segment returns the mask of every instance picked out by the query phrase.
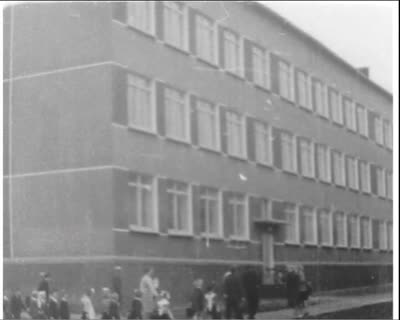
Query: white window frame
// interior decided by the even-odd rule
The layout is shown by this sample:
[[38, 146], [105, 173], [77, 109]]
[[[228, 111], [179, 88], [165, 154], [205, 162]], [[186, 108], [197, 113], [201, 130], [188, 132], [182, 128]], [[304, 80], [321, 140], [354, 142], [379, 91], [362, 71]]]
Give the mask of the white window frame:
[[379, 250], [383, 251], [387, 250], [388, 246], [387, 245], [388, 240], [387, 231], [387, 225], [386, 221], [382, 220], [380, 220], [378, 229], [379, 231]]
[[[223, 238], [223, 226], [222, 205], [221, 207], [222, 198], [221, 191], [213, 188], [202, 186], [204, 189], [201, 191], [207, 190], [207, 194], [200, 193], [200, 201], [204, 201], [207, 203], [206, 208], [206, 215], [205, 220], [206, 228], [209, 230], [207, 231], [202, 230], [201, 235], [208, 238]], [[216, 202], [216, 207], [218, 218], [217, 217], [218, 223], [218, 229], [217, 233], [210, 232], [209, 228], [210, 224], [209, 202], [214, 201]], [[215, 196], [211, 195], [211, 188], [215, 195]]]
[[[330, 148], [326, 145], [321, 144], [317, 144], [316, 147], [317, 157], [317, 161], [316, 165], [318, 165], [318, 180], [323, 182], [330, 183], [332, 179], [331, 165]], [[325, 166], [327, 170], [327, 175], [326, 177], [324, 173], [322, 177], [321, 178], [320, 161], [320, 153], [317, 151], [322, 148], [324, 151], [324, 162], [326, 162]]]
[[[332, 110], [331, 111], [332, 121], [337, 124], [342, 125], [344, 124], [343, 113], [343, 107], [341, 101], [342, 101], [342, 97], [338, 91], [332, 88], [332, 90], [329, 90], [329, 98], [328, 96], [330, 106]], [[336, 95], [336, 110], [332, 100], [331, 95]]]
[[[359, 220], [360, 218], [359, 216], [354, 214], [350, 214], [348, 217], [348, 218], [350, 221], [350, 227], [351, 227], [349, 231], [351, 236], [350, 238], [350, 242], [349, 244], [351, 248], [355, 248], [356, 249], [360, 248], [360, 224]], [[353, 238], [352, 227], [352, 221], [353, 217], [355, 219], [354, 221], [356, 229], [356, 244], [352, 243]]]
[[[186, 93], [174, 88], [170, 87], [165, 87], [164, 90], [165, 115], [165, 135], [171, 139], [187, 143], [190, 142], [190, 120], [189, 103], [188, 99], [189, 95]], [[185, 123], [184, 122], [183, 127], [185, 131], [185, 136], [183, 137], [176, 135], [175, 132], [171, 133], [168, 124], [168, 117], [167, 113], [169, 113], [168, 104], [168, 100], [171, 100], [178, 104], [182, 105], [182, 112], [184, 112], [183, 118]], [[180, 96], [180, 98], [172, 97], [168, 97], [168, 92], [170, 92], [174, 95], [176, 94]], [[174, 119], [174, 127], [176, 124], [176, 119]]]
[[[289, 63], [285, 61], [281, 60], [279, 60], [278, 64], [279, 94], [281, 97], [290, 101], [294, 101], [294, 67]], [[282, 85], [288, 86], [287, 87], [287, 96], [283, 90]], [[289, 78], [282, 79], [283, 75], [285, 75]], [[285, 70], [281, 69], [285, 67]]]
[[329, 110], [327, 105], [326, 104], [326, 88], [321, 80], [313, 78], [313, 84], [315, 92], [315, 101], [316, 105], [315, 107], [317, 114], [327, 119], [329, 119]]
[[309, 245], [317, 245], [318, 243], [318, 228], [317, 213], [315, 208], [306, 207], [302, 207], [302, 213], [304, 216], [303, 218], [305, 222], [306, 216], [310, 217], [311, 216], [312, 221], [312, 225], [311, 227], [313, 231], [313, 239], [311, 240], [304, 240], [304, 244]]
[[[227, 135], [226, 133], [227, 145], [227, 153], [232, 156], [244, 159], [246, 158], [246, 126], [245, 117], [235, 112], [227, 110], [225, 114], [226, 127]], [[241, 152], [236, 152], [230, 149], [232, 141], [232, 128], [229, 124], [237, 126], [240, 126], [240, 135], [241, 141], [239, 141], [241, 146]], [[238, 149], [237, 145], [234, 149]]]
[[[158, 210], [157, 187], [158, 180], [154, 177], [149, 176], [138, 173], [136, 173], [138, 180], [134, 182], [130, 181], [127, 185], [131, 188], [136, 188], [136, 194], [137, 204], [138, 208], [135, 208], [138, 215], [137, 218], [138, 222], [142, 218], [142, 214], [139, 214], [142, 208], [142, 200], [141, 193], [143, 189], [151, 188], [151, 193], [152, 209], [151, 207], [152, 215], [152, 226], [148, 227], [139, 222], [135, 224], [131, 223], [129, 225], [130, 229], [135, 231], [154, 232], [158, 232], [159, 230]], [[149, 178], [152, 182], [148, 185], [142, 182], [143, 177]]]
[[[236, 194], [238, 195], [233, 195], [229, 197], [228, 202], [228, 204], [233, 211], [232, 214], [232, 234], [228, 237], [233, 240], [244, 241], [248, 241], [250, 238], [249, 214], [248, 201], [248, 196], [243, 194]], [[235, 225], [235, 218], [237, 214], [237, 206], [241, 205], [239, 206], [243, 205], [243, 212], [245, 216], [244, 219], [245, 227], [244, 225], [245, 231], [245, 235], [238, 235], [234, 233], [236, 228]], [[238, 199], [241, 198], [243, 199]]]
[[387, 120], [383, 120], [383, 141], [385, 146], [391, 150], [392, 150], [393, 139], [392, 134], [392, 124]]
[[[175, 48], [185, 51], [187, 51], [188, 47], [188, 42], [187, 37], [188, 39], [187, 29], [188, 23], [187, 6], [180, 2], [174, 1], [163, 1], [163, 22], [164, 38], [164, 42]], [[182, 38], [180, 44], [176, 43], [170, 39], [168, 39], [169, 34], [171, 26], [167, 21], [167, 9], [177, 14], [181, 15], [182, 23], [182, 30], [180, 30]]]
[[[285, 131], [281, 131], [280, 133], [281, 141], [281, 150], [282, 166], [282, 170], [292, 173], [297, 173], [297, 150], [296, 141], [297, 139], [295, 135], [291, 133]], [[286, 140], [286, 142], [291, 144], [291, 150], [289, 149], [292, 155], [292, 159], [286, 159], [285, 161], [284, 146], [284, 140]], [[289, 160], [291, 164], [291, 168], [288, 168], [286, 165]]]
[[[197, 13], [194, 18], [195, 20], [196, 45], [195, 43], [196, 49], [196, 54], [199, 59], [210, 63], [216, 66], [217, 62], [217, 42], [216, 40], [217, 36], [217, 32], [216, 23], [210, 18], [202, 14]], [[204, 55], [201, 50], [203, 44], [201, 44], [199, 38], [200, 33], [199, 29], [203, 27], [203, 33], [205, 29], [211, 34], [210, 45], [208, 52], [209, 57]]]
[[[344, 212], [338, 211], [337, 210], [334, 214], [334, 228], [336, 229], [338, 226], [338, 222], [344, 224], [342, 225], [343, 231], [343, 238], [335, 244], [338, 248], [346, 248], [348, 245], [348, 239], [347, 220], [347, 216]], [[339, 215], [341, 217], [339, 220], [335, 217]]]
[[[273, 162], [273, 156], [272, 133], [272, 128], [269, 124], [257, 121], [254, 124], [254, 133], [255, 137], [254, 141], [255, 153], [255, 158], [257, 162], [263, 164], [271, 166]], [[261, 155], [265, 155], [265, 151], [268, 153], [269, 159], [266, 159]], [[263, 146], [261, 151], [259, 149], [259, 145]], [[262, 135], [263, 139], [261, 142], [259, 140]]]
[[380, 167], [376, 167], [377, 183], [377, 193], [379, 197], [386, 197], [386, 178], [385, 169], [384, 169]]
[[[196, 106], [197, 118], [196, 116], [197, 135], [198, 144], [203, 148], [215, 151], [220, 151], [220, 127], [219, 114], [218, 109], [216, 105], [212, 103], [202, 99], [196, 99]], [[203, 112], [210, 116], [214, 117], [214, 121], [213, 125], [215, 134], [214, 141], [213, 145], [208, 145], [204, 143], [200, 137], [201, 135], [201, 124], [199, 118], [199, 114]], [[206, 110], [206, 107], [204, 107], [204, 104], [208, 105], [213, 111]]]
[[[366, 193], [370, 193], [371, 191], [371, 181], [370, 166], [368, 162], [364, 161], [359, 161], [361, 180], [361, 184], [360, 188], [362, 192]], [[365, 168], [365, 172], [364, 173], [363, 167]], [[366, 173], [366, 175], [363, 174]]]
[[346, 165], [348, 169], [347, 171], [348, 179], [348, 187], [351, 189], [355, 190], [359, 190], [359, 183], [358, 164], [358, 160], [354, 157], [350, 156], [346, 156]]
[[[243, 40], [240, 35], [229, 29], [223, 28], [222, 31], [222, 40], [224, 60], [224, 70], [227, 72], [232, 74], [236, 76], [243, 77], [244, 72], [243, 71]], [[227, 66], [228, 57], [227, 52], [226, 42], [230, 42], [233, 46], [235, 50], [235, 58], [236, 66]]]
[[383, 134], [383, 122], [381, 118], [379, 117], [374, 117], [375, 138], [376, 143], [379, 145], [383, 146], [384, 141]]
[[[177, 202], [176, 197], [182, 196], [186, 196], [187, 198], [188, 230], [177, 229], [175, 227], [167, 229], [169, 234], [180, 235], [188, 235], [193, 236], [193, 221], [192, 198], [192, 186], [185, 182], [175, 181], [171, 181], [172, 185], [168, 187], [166, 191], [169, 197], [173, 196], [172, 203], [173, 210], [172, 214], [173, 220], [173, 225], [176, 225], [176, 220], [178, 212], [177, 211]], [[177, 185], [177, 183], [181, 184], [182, 183], [186, 185], [186, 191], [182, 191]], [[170, 199], [167, 200], [170, 201]]]
[[[367, 217], [361, 217], [360, 222], [361, 225], [360, 228], [363, 235], [363, 239], [365, 243], [365, 231], [368, 235], [368, 244], [362, 243], [362, 248], [365, 249], [372, 249], [372, 222], [371, 218]], [[367, 230], [365, 230], [365, 225], [362, 223], [366, 221], [367, 221]]]
[[356, 109], [357, 123], [358, 130], [361, 135], [365, 137], [368, 137], [368, 124], [367, 111], [365, 107], [361, 105], [356, 105]]
[[[320, 244], [322, 246], [332, 246], [333, 244], [333, 225], [332, 212], [328, 209], [321, 209], [319, 210], [318, 211], [318, 219], [323, 219], [323, 215], [327, 219], [328, 225], [329, 223], [328, 230], [329, 237], [328, 241], [322, 241], [322, 238]], [[322, 224], [323, 223], [327, 221], [321, 220]], [[318, 231], [323, 231], [321, 230], [320, 230]]]
[[[269, 53], [266, 49], [256, 45], [252, 45], [251, 48], [252, 70], [253, 78], [253, 82], [257, 85], [261, 87], [265, 88], [269, 90], [270, 88], [270, 58]], [[260, 58], [261, 68], [256, 70], [254, 60], [255, 62], [255, 57], [258, 57], [259, 60]], [[261, 74], [262, 78], [262, 80], [259, 80], [256, 76], [256, 74]]]
[[[315, 150], [313, 141], [308, 139], [299, 137], [300, 151], [300, 156], [301, 162], [300, 160], [301, 172], [302, 176], [310, 178], [315, 178]], [[304, 173], [304, 163], [303, 152], [304, 147], [306, 147], [309, 152], [309, 162], [306, 167], [308, 168], [309, 164], [311, 168], [311, 172], [308, 172]], [[305, 143], [306, 145], [303, 144]]]
[[[128, 2], [127, 3], [127, 24], [132, 27], [143, 32], [151, 35], [155, 35], [155, 2], [153, 1], [130, 1]], [[134, 9], [135, 5], [148, 5], [149, 15], [147, 18], [148, 19], [149, 29], [144, 28], [143, 26], [138, 24], [135, 19], [131, 14]], [[141, 17], [143, 12], [140, 12]]]
[[[346, 168], [345, 157], [343, 153], [339, 151], [335, 150], [332, 150], [333, 170], [333, 181], [335, 185], [345, 187], [346, 185]], [[339, 163], [340, 177], [340, 181], [338, 182], [336, 178], [338, 173], [336, 171], [337, 167], [336, 166], [336, 160], [340, 161]], [[339, 157], [337, 159], [336, 155], [337, 156]]]
[[[345, 124], [348, 129], [354, 132], [357, 132], [357, 125], [356, 110], [354, 101], [352, 101], [352, 99], [348, 97], [343, 97], [343, 107], [345, 115]], [[349, 120], [349, 115], [351, 115], [351, 117]], [[348, 102], [347, 104], [345, 103]]]
[[286, 221], [289, 222], [288, 215], [293, 215], [294, 217], [294, 222], [295, 224], [294, 229], [296, 233], [295, 234], [293, 238], [294, 239], [288, 239], [288, 232], [286, 228], [285, 235], [285, 243], [288, 244], [300, 244], [300, 239], [299, 220], [299, 208], [297, 205], [293, 205], [293, 207], [288, 209], [288, 207], [285, 208]]

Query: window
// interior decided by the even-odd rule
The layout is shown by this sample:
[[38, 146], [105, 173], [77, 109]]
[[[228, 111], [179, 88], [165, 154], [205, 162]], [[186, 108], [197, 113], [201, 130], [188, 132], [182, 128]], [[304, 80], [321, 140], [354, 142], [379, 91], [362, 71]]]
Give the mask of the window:
[[198, 141], [200, 146], [214, 150], [218, 149], [218, 121], [217, 110], [215, 106], [207, 102], [197, 98], [196, 104], [197, 118], [197, 123]]
[[383, 128], [382, 119], [378, 117], [376, 117], [374, 118], [375, 136], [376, 141], [379, 145], [383, 145]]
[[308, 177], [314, 177], [314, 150], [313, 143], [310, 141], [306, 139], [300, 139], [299, 142], [300, 152], [301, 172], [303, 176]]
[[262, 87], [269, 89], [269, 73], [270, 75], [269, 68], [269, 56], [267, 52], [263, 49], [257, 46], [253, 45], [252, 48], [252, 65], [253, 71], [252, 69], [254, 83]]
[[343, 98], [343, 101], [345, 113], [345, 120], [347, 128], [355, 132], [357, 131], [356, 114], [355, 110], [355, 106], [353, 102], [347, 98]]
[[383, 123], [383, 135], [384, 145], [389, 148], [392, 149], [392, 126], [390, 122], [386, 120], [384, 120]]
[[377, 175], [377, 190], [378, 196], [383, 197], [387, 196], [386, 195], [386, 184], [385, 173], [384, 169], [377, 167], [377, 171], [376, 169]]
[[359, 248], [360, 246], [360, 235], [359, 231], [360, 227], [359, 222], [359, 217], [355, 215], [350, 215], [349, 218], [350, 232], [349, 237], [350, 235], [350, 246], [354, 248]]
[[295, 138], [292, 134], [284, 132], [281, 132], [282, 154], [282, 169], [291, 172], [295, 173], [297, 169], [296, 154], [296, 149]]
[[362, 247], [366, 249], [371, 249], [372, 247], [372, 236], [371, 238], [372, 232], [372, 226], [370, 218], [364, 217], [362, 218], [361, 219], [361, 229], [362, 235], [361, 233], [362, 239]]
[[241, 75], [242, 70], [241, 69], [241, 62], [240, 51], [241, 53], [240, 37], [236, 34], [228, 30], [224, 29], [223, 32], [223, 45], [224, 59], [225, 69], [230, 72], [237, 75]]
[[393, 199], [393, 176], [392, 172], [387, 172], [387, 183], [386, 190], [387, 196], [389, 199]]
[[289, 243], [295, 243], [295, 244], [299, 243], [299, 226], [298, 211], [296, 205], [292, 204], [287, 204], [285, 207], [286, 222], [287, 222], [285, 233], [286, 237], [286, 242]]
[[356, 190], [358, 189], [358, 174], [357, 159], [351, 157], [347, 157], [347, 171], [349, 187]]
[[329, 111], [328, 107], [325, 102], [325, 92], [323, 84], [319, 81], [317, 80], [313, 80], [314, 101], [314, 108], [317, 112], [320, 115], [326, 118], [329, 118]]
[[255, 153], [256, 161], [260, 163], [267, 164], [272, 164], [272, 137], [271, 128], [267, 124], [259, 122], [254, 122], [255, 138]]
[[179, 140], [187, 141], [189, 132], [188, 127], [189, 123], [188, 118], [188, 113], [186, 100], [184, 94], [176, 90], [169, 88], [165, 88], [165, 104], [166, 126], [166, 135], [172, 138]]
[[303, 235], [304, 239], [303, 239], [305, 244], [317, 244], [317, 221], [315, 211], [314, 209], [306, 207], [302, 207], [301, 210], [302, 217], [303, 221]]
[[167, 189], [168, 199], [168, 207], [172, 215], [172, 218], [169, 222], [169, 231], [173, 232], [184, 233], [192, 233], [192, 222], [190, 200], [190, 196], [189, 187], [186, 183], [174, 181], [169, 181]]
[[379, 249], [382, 250], [386, 250], [387, 248], [387, 237], [386, 222], [384, 221], [379, 221]]
[[343, 123], [343, 112], [342, 105], [341, 105], [338, 92], [334, 90], [329, 90], [329, 99], [331, 110], [332, 120], [336, 123], [342, 125]]
[[330, 160], [329, 149], [327, 146], [321, 145], [317, 145], [317, 158], [318, 172], [318, 176], [320, 180], [326, 182], [330, 182], [331, 178], [330, 165]]
[[323, 245], [332, 245], [332, 237], [333, 239], [332, 232], [332, 227], [331, 214], [328, 210], [322, 209], [324, 210], [319, 210], [318, 214], [319, 224], [319, 235], [320, 243]]
[[299, 71], [298, 70], [297, 77], [298, 98], [298, 103], [299, 105], [308, 109], [312, 109], [309, 107], [311, 106], [310, 102], [309, 91], [309, 85], [308, 78], [305, 72]]
[[393, 224], [390, 222], [388, 222], [387, 227], [387, 234], [388, 238], [387, 247], [388, 250], [393, 250]]
[[221, 229], [222, 225], [222, 221], [219, 203], [219, 194], [218, 190], [211, 188], [205, 187], [201, 187], [200, 194], [200, 210], [201, 230], [205, 235], [218, 236], [222, 235]]
[[371, 181], [369, 164], [361, 161], [360, 164], [361, 183], [361, 191], [369, 193], [371, 190]]
[[164, 40], [171, 45], [178, 48], [183, 49], [186, 47], [185, 34], [186, 29], [184, 23], [185, 25], [185, 14], [184, 5], [180, 3], [172, 1], [163, 1], [164, 9]]
[[347, 228], [346, 217], [344, 213], [342, 212], [335, 212], [334, 218], [335, 228], [336, 238], [335, 236], [336, 242], [336, 246], [341, 247], [345, 247], [347, 244]]
[[339, 186], [345, 186], [346, 182], [345, 177], [345, 162], [344, 155], [340, 152], [336, 151], [332, 151], [333, 159], [333, 167], [334, 173], [333, 171], [334, 177], [334, 183]]
[[229, 208], [228, 209], [230, 214], [232, 218], [232, 238], [243, 239], [248, 239], [249, 235], [249, 229], [248, 214], [246, 202], [246, 197], [243, 195], [236, 194], [238, 195], [233, 195], [229, 198], [228, 203]]
[[357, 123], [358, 129], [360, 134], [366, 137], [368, 136], [367, 117], [367, 113], [366, 109], [362, 106], [361, 105], [357, 105]]
[[127, 2], [128, 8], [128, 23], [129, 25], [146, 33], [153, 34], [154, 32], [154, 1], [142, 1], [138, 2]]
[[196, 15], [196, 52], [198, 56], [208, 62], [215, 63], [216, 58], [215, 51], [216, 53], [215, 46], [215, 31], [213, 22], [209, 19], [201, 15]]
[[271, 205], [272, 205], [270, 201], [266, 199], [261, 199], [261, 218], [264, 219], [270, 219], [272, 218]]
[[226, 112], [227, 139], [227, 149], [228, 153], [234, 156], [243, 157], [245, 156], [244, 123], [243, 118], [239, 115], [235, 113], [231, 112]]
[[151, 131], [155, 131], [155, 112], [154, 108], [155, 106], [152, 100], [152, 86], [150, 81], [142, 77], [131, 74], [128, 77], [128, 105], [129, 125], [133, 127], [145, 130]]
[[279, 61], [278, 67], [279, 69], [279, 94], [284, 98], [291, 100], [293, 99], [293, 70], [289, 64], [283, 61]]

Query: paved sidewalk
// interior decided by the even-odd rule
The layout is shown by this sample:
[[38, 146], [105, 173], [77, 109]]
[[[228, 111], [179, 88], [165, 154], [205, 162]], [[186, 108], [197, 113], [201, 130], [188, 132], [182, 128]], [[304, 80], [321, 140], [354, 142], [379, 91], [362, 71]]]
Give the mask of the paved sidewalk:
[[[353, 296], [333, 297], [329, 299], [321, 300], [321, 303], [315, 304], [306, 308], [310, 316], [317, 316], [322, 314], [334, 312], [351, 309], [368, 305], [379, 303], [388, 302], [392, 301], [392, 293], [383, 293], [381, 294], [374, 294], [357, 296]], [[257, 319], [293, 319], [293, 309], [283, 309], [275, 311], [260, 313], [257, 315]]]

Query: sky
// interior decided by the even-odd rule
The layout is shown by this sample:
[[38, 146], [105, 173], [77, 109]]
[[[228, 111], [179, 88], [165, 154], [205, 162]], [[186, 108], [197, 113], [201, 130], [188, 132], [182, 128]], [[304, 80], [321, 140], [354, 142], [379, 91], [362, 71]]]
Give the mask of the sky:
[[355, 67], [370, 67], [370, 79], [392, 93], [393, 74], [393, 3], [373, 1], [346, 2], [328, 1], [310, 2], [290, 1], [259, 1], [267, 6], [321, 42], [342, 58]]

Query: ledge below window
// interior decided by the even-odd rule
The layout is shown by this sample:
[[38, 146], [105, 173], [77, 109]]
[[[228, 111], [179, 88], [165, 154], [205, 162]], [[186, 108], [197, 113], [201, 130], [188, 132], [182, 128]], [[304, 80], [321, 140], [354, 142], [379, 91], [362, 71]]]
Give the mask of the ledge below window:
[[170, 229], [167, 232], [168, 235], [170, 236], [179, 237], [192, 238], [194, 237], [193, 233], [186, 231], [182, 231]]
[[132, 232], [142, 233], [149, 234], [159, 235], [159, 233], [158, 231], [151, 228], [142, 227], [134, 225], [129, 225], [129, 231]]

